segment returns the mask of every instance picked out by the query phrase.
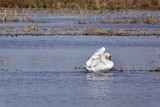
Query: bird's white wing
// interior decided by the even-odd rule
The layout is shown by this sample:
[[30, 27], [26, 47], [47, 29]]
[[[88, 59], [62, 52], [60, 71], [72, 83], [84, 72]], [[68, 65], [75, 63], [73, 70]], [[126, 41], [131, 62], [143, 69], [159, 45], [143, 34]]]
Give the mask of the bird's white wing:
[[92, 55], [93, 60], [94, 59], [97, 59], [99, 57], [103, 54], [104, 54], [105, 50], [105, 48], [103, 47], [99, 49]]
[[86, 64], [87, 67], [91, 67], [95, 65], [95, 62], [98, 62], [95, 60], [97, 60], [101, 59], [101, 55], [104, 54], [105, 50], [105, 48], [103, 47], [99, 49], [88, 59], [88, 62], [87, 60]]

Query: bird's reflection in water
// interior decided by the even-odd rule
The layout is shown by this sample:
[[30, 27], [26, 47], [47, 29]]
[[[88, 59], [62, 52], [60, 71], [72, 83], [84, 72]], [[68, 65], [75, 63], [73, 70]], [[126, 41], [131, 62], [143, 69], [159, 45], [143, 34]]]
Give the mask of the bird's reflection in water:
[[87, 76], [87, 80], [95, 81], [102, 80], [102, 81], [111, 80], [112, 78], [113, 73], [109, 72], [105, 73], [107, 72], [98, 72], [94, 73], [87, 73], [86, 78]]
[[108, 93], [109, 95], [111, 88], [113, 81], [112, 83], [113, 77], [112, 73], [89, 73], [86, 75], [89, 88], [89, 92], [91, 92], [91, 95], [94, 95], [92, 96], [97, 102], [98, 103], [102, 106], [106, 106], [102, 104], [104, 104], [104, 101], [108, 100], [105, 98], [109, 98], [109, 97]]

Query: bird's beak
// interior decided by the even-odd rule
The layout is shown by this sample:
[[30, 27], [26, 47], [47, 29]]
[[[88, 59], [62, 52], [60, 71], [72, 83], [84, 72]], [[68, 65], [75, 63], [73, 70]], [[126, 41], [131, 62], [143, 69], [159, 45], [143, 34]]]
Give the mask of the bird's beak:
[[109, 56], [109, 60], [111, 61], [111, 56]]

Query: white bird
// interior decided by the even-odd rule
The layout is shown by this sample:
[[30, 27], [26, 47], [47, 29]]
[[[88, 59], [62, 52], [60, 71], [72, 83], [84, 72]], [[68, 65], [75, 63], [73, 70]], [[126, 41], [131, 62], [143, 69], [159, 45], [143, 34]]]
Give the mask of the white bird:
[[84, 66], [88, 71], [93, 72], [100, 72], [98, 71], [102, 72], [110, 70], [112, 67], [113, 69], [114, 64], [112, 60], [111, 59], [111, 54], [110, 54], [106, 52], [105, 53], [105, 49], [103, 46], [102, 48], [98, 49], [88, 60]]

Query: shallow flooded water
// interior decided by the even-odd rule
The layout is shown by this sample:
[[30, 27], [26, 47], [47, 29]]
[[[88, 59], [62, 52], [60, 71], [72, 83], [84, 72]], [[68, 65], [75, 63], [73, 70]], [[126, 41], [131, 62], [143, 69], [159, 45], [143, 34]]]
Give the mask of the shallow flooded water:
[[[154, 11], [146, 10], [121, 10], [99, 11], [95, 12], [91, 11], [85, 11], [85, 14], [81, 14], [81, 13], [78, 9], [77, 14], [68, 14], [63, 11], [64, 13], [62, 14], [57, 11], [57, 15], [56, 13], [50, 13], [48, 9], [37, 9], [33, 10], [31, 9], [29, 13], [26, 16], [22, 17], [22, 16], [18, 14], [17, 19], [18, 17], [19, 21], [15, 21], [11, 18], [15, 16], [9, 16], [8, 21], [9, 22], [5, 23], [0, 22], [0, 35], [7, 36], [5, 35], [15, 36], [19, 35], [24, 36], [41, 36], [48, 35], [46, 36], [61, 35], [74, 35], [78, 36], [83, 35], [100, 35], [100, 36], [104, 35], [104, 36], [108, 35], [109, 36], [114, 35], [120, 36], [118, 35], [124, 36], [122, 35], [135, 36], [160, 36], [160, 20], [159, 22], [160, 16], [160, 11], [158, 10]], [[2, 18], [3, 19], [4, 18], [0, 16], [0, 18]]]
[[[0, 37], [0, 105], [3, 107], [54, 107], [52, 106], [61, 107], [92, 107], [90, 106], [98, 107], [115, 107], [119, 106], [126, 107], [134, 107], [138, 105], [140, 107], [156, 107], [160, 104], [159, 99], [160, 101], [160, 74], [157, 72], [150, 72], [148, 71], [160, 65], [160, 60], [155, 50], [160, 47], [160, 38], [155, 36], [150, 37], [109, 37], [81, 36], [77, 37], [71, 36], [57, 36], [35, 37], [19, 36], [17, 37]], [[102, 47], [103, 45], [112, 55], [115, 66], [113, 70], [107, 73], [103, 74], [87, 73], [85, 69], [84, 70], [82, 65], [95, 50]], [[128, 70], [123, 72], [119, 72], [121, 63]]]

